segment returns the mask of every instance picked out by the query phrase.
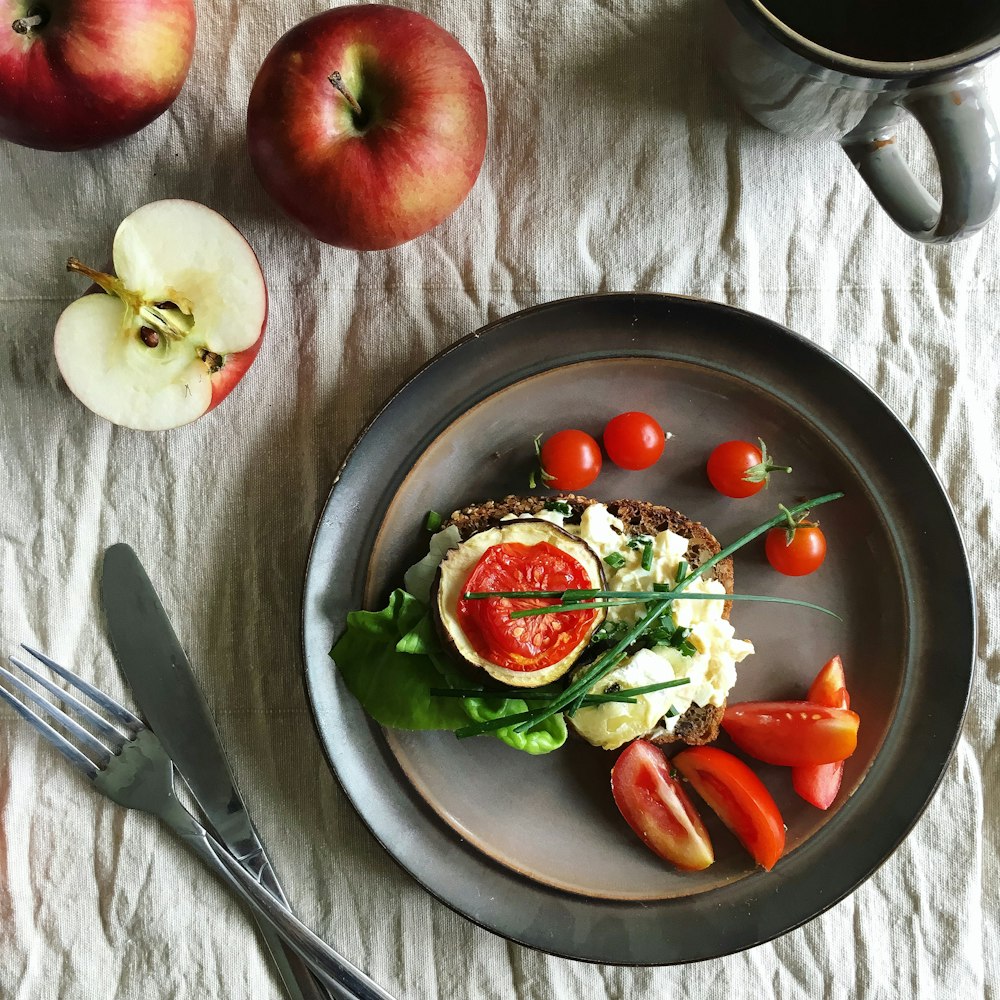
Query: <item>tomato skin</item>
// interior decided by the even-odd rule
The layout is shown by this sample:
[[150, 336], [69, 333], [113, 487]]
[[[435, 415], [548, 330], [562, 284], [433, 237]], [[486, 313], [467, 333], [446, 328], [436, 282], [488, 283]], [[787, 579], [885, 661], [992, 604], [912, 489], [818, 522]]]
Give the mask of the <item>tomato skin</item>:
[[827, 549], [825, 537], [818, 526], [804, 525], [795, 528], [791, 544], [788, 540], [786, 529], [780, 527], [772, 528], [766, 535], [765, 554], [772, 567], [782, 574], [790, 576], [802, 576], [814, 572], [824, 561]]
[[[511, 611], [559, 603], [554, 599], [499, 599], [471, 600], [460, 598], [456, 609], [457, 617], [466, 637], [476, 651], [491, 662], [508, 670], [530, 672], [553, 665], [569, 654], [579, 643], [597, 615], [596, 611], [570, 612], [559, 616], [547, 615], [511, 620]], [[546, 541], [532, 545], [516, 542], [507, 542], [491, 546], [484, 552], [468, 576], [464, 585], [465, 591], [544, 590], [582, 589], [592, 585], [590, 575], [575, 558]]]
[[746, 498], [757, 494], [766, 486], [766, 480], [751, 482], [742, 478], [749, 469], [762, 463], [762, 452], [757, 446], [743, 440], [731, 440], [718, 445], [710, 455], [706, 468], [707, 475], [714, 488], [720, 493], [731, 498]]
[[846, 687], [846, 677], [841, 657], [837, 654], [827, 662], [820, 670], [809, 689], [807, 700], [822, 705], [838, 708], [850, 708], [850, 697]]
[[[792, 781], [795, 792], [806, 801], [820, 809], [826, 810], [835, 801], [841, 786], [845, 762], [840, 761], [835, 763], [799, 766], [792, 769]], [[850, 700], [842, 661], [839, 655], [832, 658], [820, 671], [810, 687], [808, 694], [809, 701], [835, 708], [849, 708]]]
[[701, 746], [683, 750], [672, 759], [673, 764], [743, 845], [757, 863], [768, 872], [783, 854], [785, 843], [785, 825], [774, 799], [756, 774], [742, 761], [728, 752], [712, 747]]
[[630, 411], [618, 415], [608, 422], [603, 433], [603, 444], [610, 460], [619, 467], [628, 470], [640, 470], [650, 467], [658, 461], [664, 450], [666, 437], [661, 425], [651, 415], [638, 411]]
[[621, 814], [647, 847], [659, 856], [682, 870], [703, 870], [714, 862], [714, 853], [708, 833], [697, 812], [681, 785], [670, 775], [670, 766], [661, 751], [647, 740], [635, 740], [621, 753], [611, 772], [612, 793]]
[[540, 458], [544, 474], [542, 486], [558, 490], [575, 490], [584, 488], [592, 484], [601, 471], [602, 457], [599, 445], [591, 435], [576, 429], [561, 430], [548, 438], [541, 447]]
[[721, 726], [739, 748], [756, 759], [775, 765], [792, 766], [829, 763], [844, 760], [856, 750], [859, 716], [850, 710], [820, 705], [805, 701], [783, 702], [747, 702], [728, 705]]

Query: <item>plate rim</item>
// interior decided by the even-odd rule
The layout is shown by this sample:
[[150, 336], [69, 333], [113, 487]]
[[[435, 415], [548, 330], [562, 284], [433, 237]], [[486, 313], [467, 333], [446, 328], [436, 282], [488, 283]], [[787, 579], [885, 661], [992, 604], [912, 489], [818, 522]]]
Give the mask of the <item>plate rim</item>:
[[[577, 961], [632, 967], [657, 967], [705, 961], [748, 950], [796, 930], [835, 906], [869, 880], [897, 851], [924, 814], [936, 794], [953, 759], [968, 715], [975, 675], [978, 626], [976, 590], [964, 538], [949, 494], [936, 469], [914, 434], [877, 391], [843, 361], [811, 339], [768, 317], [734, 306], [693, 295], [659, 292], [598, 292], [552, 299], [500, 316], [442, 348], [397, 384], [352, 441], [337, 469], [310, 536], [308, 557], [304, 568], [300, 620], [300, 637], [303, 667], [302, 678], [311, 721], [329, 769], [351, 807], [371, 835], [402, 870], [434, 898], [465, 919], [491, 933], [546, 954]], [[409, 868], [374, 829], [340, 776], [318, 715], [308, 644], [309, 586], [316, 558], [316, 543], [337, 490], [360, 445], [399, 396], [450, 355], [516, 321], [552, 310], [566, 309], [592, 301], [622, 304], [624, 311], [633, 304], [664, 305], [678, 303], [753, 325], [768, 327], [781, 337], [791, 338], [823, 364], [831, 364], [863, 394], [878, 404], [886, 417], [904, 437], [933, 484], [948, 516], [947, 525], [960, 557], [960, 582], [969, 602], [962, 609], [968, 612], [968, 668], [958, 721], [945, 747], [938, 747], [936, 776], [916, 811], [902, 824], [888, 851], [856, 877], [851, 875], [849, 886], [818, 901], [811, 913], [785, 922], [781, 930], [751, 934], [749, 939], [735, 947], [709, 947], [697, 955], [650, 962], [589, 955], [548, 945], [496, 927], [461, 908]], [[598, 905], [606, 902], [616, 907], [622, 901], [576, 896], [579, 900]], [[502, 868], [494, 859], [475, 851], [485, 864], [493, 868]], [[510, 869], [505, 869], [515, 881], [533, 881]], [[638, 356], [609, 350], [607, 358]], [[418, 795], [417, 808], [430, 809]], [[453, 829], [447, 828], [447, 836], [456, 837]], [[572, 895], [549, 889], [558, 896]], [[645, 902], [624, 905], [642, 907]]]

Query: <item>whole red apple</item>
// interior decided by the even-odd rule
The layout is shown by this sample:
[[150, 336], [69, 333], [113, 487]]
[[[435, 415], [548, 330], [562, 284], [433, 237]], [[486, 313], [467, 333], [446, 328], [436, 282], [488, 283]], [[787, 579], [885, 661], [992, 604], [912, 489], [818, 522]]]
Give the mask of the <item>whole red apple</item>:
[[419, 236], [445, 219], [465, 200], [481, 169], [487, 137], [487, 108], [481, 76], [469, 55], [453, 36], [423, 15], [390, 6], [362, 5], [337, 8], [308, 19], [286, 33], [269, 53], [252, 88], [247, 115], [248, 151], [264, 188], [293, 220], [322, 242], [353, 249], [387, 249]]
[[190, 65], [195, 40], [195, 14], [192, 0], [0, 0], [0, 137], [34, 148], [62, 151], [93, 148], [134, 133], [165, 111], [178, 95]]
[[118, 226], [112, 251], [116, 275], [98, 272], [71, 257], [68, 268], [91, 279], [102, 291], [84, 295], [65, 308], [55, 329], [54, 345], [57, 364], [70, 390], [91, 410], [113, 422], [133, 429], [160, 430], [188, 424], [217, 406], [244, 375], [259, 351], [267, 315], [267, 289], [257, 258], [244, 237], [221, 215], [201, 204], [177, 199], [153, 202], [132, 213]]

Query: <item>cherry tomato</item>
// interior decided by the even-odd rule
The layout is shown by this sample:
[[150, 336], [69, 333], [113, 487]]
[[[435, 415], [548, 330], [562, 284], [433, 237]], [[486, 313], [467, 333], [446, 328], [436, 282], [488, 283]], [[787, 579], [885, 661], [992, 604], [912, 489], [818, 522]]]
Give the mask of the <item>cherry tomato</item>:
[[623, 469], [638, 470], [647, 468], [656, 463], [663, 453], [666, 438], [662, 426], [651, 416], [643, 412], [631, 411], [620, 414], [609, 421], [604, 430], [603, 439], [604, 446], [610, 460]]
[[[469, 600], [461, 598], [457, 606], [457, 617], [468, 640], [480, 655], [499, 666], [516, 671], [533, 671], [556, 664], [578, 646], [598, 611], [584, 611], [510, 619], [511, 611], [560, 603], [555, 599], [505, 599]], [[584, 589], [593, 585], [587, 571], [575, 558], [548, 542], [541, 542], [531, 545], [513, 542], [491, 546], [481, 556], [466, 581], [465, 591], [507, 591]]]
[[739, 840], [759, 865], [769, 872], [781, 856], [785, 845], [785, 826], [776, 803], [762, 782], [746, 764], [733, 755], [717, 748], [701, 746], [684, 750], [672, 759], [672, 764], [691, 784], [699, 795]]
[[791, 472], [791, 467], [773, 465], [762, 440], [760, 448], [744, 440], [731, 440], [718, 445], [710, 455], [706, 469], [709, 480], [718, 492], [732, 498], [745, 498], [757, 494], [768, 484], [771, 473], [775, 471]]
[[611, 772], [612, 793], [622, 815], [646, 846], [659, 856], [683, 870], [703, 870], [714, 862], [714, 854], [708, 833], [697, 812], [679, 782], [671, 777], [669, 764], [660, 750], [646, 740], [634, 740], [620, 755]]
[[730, 705], [725, 710], [721, 726], [739, 748], [751, 756], [770, 764], [792, 766], [829, 763], [846, 759], [856, 750], [859, 716], [848, 709], [833, 708], [803, 701], [784, 702], [748, 702]]
[[580, 430], [570, 429], [558, 432], [547, 439], [541, 447], [540, 458], [543, 474], [543, 486], [558, 490], [575, 490], [587, 487], [596, 479], [601, 470], [602, 462], [600, 447], [592, 436]]
[[[844, 761], [833, 763], [801, 766], [792, 768], [792, 780], [795, 791], [804, 799], [818, 808], [826, 810], [836, 798], [841, 786], [844, 767]], [[840, 656], [835, 656], [822, 668], [809, 689], [808, 699], [814, 703], [836, 708], [849, 708], [850, 698], [846, 688], [845, 674]]]
[[787, 530], [782, 527], [773, 528], [766, 534], [765, 549], [766, 557], [773, 568], [787, 576], [802, 576], [814, 572], [823, 562], [826, 556], [827, 546], [824, 534], [817, 525], [802, 525], [795, 528], [790, 542]]

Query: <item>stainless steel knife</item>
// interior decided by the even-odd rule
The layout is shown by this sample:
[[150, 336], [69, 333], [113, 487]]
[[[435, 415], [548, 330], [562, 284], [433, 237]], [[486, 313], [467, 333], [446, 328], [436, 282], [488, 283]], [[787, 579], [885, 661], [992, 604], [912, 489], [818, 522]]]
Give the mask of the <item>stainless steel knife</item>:
[[[256, 876], [259, 883], [288, 905], [258, 835], [248, 815], [224, 753], [218, 731], [188, 661], [148, 577], [133, 549], [119, 542], [105, 552], [100, 593], [116, 658], [151, 729], [155, 732], [215, 832], [236, 859]], [[286, 950], [279, 936], [265, 923], [258, 925], [287, 991], [292, 1000], [328, 1000], [329, 996], [299, 957]]]

